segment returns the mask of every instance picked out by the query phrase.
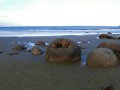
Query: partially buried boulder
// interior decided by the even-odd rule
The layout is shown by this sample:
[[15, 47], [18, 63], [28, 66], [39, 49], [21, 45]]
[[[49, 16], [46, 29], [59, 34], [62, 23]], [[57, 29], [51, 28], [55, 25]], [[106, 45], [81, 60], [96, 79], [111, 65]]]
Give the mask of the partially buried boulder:
[[101, 39], [117, 39], [117, 38], [106, 34], [102, 34], [98, 37]]
[[18, 51], [27, 49], [28, 48], [24, 46], [26, 45], [16, 45], [13, 49], [13, 50]]
[[38, 55], [42, 54], [42, 50], [41, 50], [38, 48], [34, 46], [32, 49], [32, 55]]
[[110, 42], [103, 42], [99, 44], [97, 48], [108, 48], [112, 50], [117, 56], [120, 61], [120, 42], [116, 42], [110, 41], [112, 42], [108, 41]]
[[100, 33], [99, 38], [107, 38], [108, 35], [106, 34], [101, 34]]
[[43, 41], [37, 41], [36, 44], [38, 46], [44, 46], [45, 48], [45, 42]]
[[117, 40], [118, 39], [119, 41], [119, 37], [113, 36], [111, 36], [113, 35], [109, 33], [107, 34], [100, 34], [99, 38], [102, 39], [116, 39]]
[[91, 52], [88, 56], [87, 61], [87, 65], [94, 67], [107, 67], [114, 66], [120, 63], [119, 62], [119, 61], [117, 57], [114, 52], [110, 49], [106, 48], [97, 48]]
[[80, 61], [81, 57], [81, 51], [79, 46], [74, 42], [70, 40], [62, 38], [58, 39], [57, 39], [51, 42], [47, 48], [46, 53], [46, 58], [48, 61], [55, 62], [73, 62]]

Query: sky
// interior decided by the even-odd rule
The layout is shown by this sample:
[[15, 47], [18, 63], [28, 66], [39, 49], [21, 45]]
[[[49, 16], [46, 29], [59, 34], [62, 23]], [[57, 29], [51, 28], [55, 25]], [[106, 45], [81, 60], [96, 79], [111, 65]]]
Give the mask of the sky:
[[120, 0], [0, 0], [0, 26], [86, 26], [84, 25], [91, 26], [116, 26], [120, 25]]

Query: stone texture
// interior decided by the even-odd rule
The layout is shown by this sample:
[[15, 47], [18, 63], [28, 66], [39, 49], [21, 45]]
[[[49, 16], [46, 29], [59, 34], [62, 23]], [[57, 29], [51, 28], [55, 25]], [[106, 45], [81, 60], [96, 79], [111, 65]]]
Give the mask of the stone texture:
[[38, 48], [34, 46], [32, 49], [32, 55], [38, 55], [42, 54], [42, 51]]
[[113, 52], [114, 50], [114, 52], [117, 56], [120, 61], [120, 42], [116, 42], [114, 41], [112, 42], [103, 42], [99, 44], [97, 48], [108, 48], [112, 50]]
[[62, 38], [58, 39], [57, 39], [51, 42], [47, 48], [46, 53], [46, 58], [48, 61], [55, 62], [73, 62], [80, 61], [81, 57], [81, 51], [79, 46], [74, 42], [70, 40]]
[[106, 48], [97, 48], [91, 52], [88, 56], [87, 61], [87, 65], [94, 67], [107, 67], [114, 66], [120, 63], [119, 62], [119, 61], [117, 57], [114, 52], [110, 49]]
[[108, 34], [100, 34], [99, 37], [101, 39], [110, 39], [119, 40], [119, 37], [113, 36], [112, 37], [112, 33], [111, 35], [109, 31]]

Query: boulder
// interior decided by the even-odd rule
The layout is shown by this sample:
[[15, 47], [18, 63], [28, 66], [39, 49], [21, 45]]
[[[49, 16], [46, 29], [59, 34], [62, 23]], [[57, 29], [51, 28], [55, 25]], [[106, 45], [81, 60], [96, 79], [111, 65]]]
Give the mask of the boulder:
[[37, 41], [35, 45], [40, 46], [44, 46], [45, 48], [45, 42], [41, 41]]
[[112, 33], [111, 32], [107, 32], [107, 35], [112, 35]]
[[101, 39], [115, 39], [117, 38], [106, 34], [102, 34], [98, 37]]
[[97, 48], [108, 48], [112, 50], [117, 56], [120, 61], [120, 42], [114, 42], [110, 41], [112, 42], [103, 42], [99, 44]]
[[114, 39], [119, 40], [120, 38], [120, 37], [113, 36], [111, 32], [106, 33], [108, 34], [100, 34], [99, 38], [102, 39]]
[[106, 48], [97, 48], [94, 50], [88, 55], [87, 60], [87, 65], [94, 67], [107, 67], [114, 66], [120, 63], [119, 62], [119, 61], [117, 57], [114, 52], [110, 49]]
[[16, 45], [13, 49], [13, 50], [18, 51], [28, 49], [24, 46], [26, 45]]
[[32, 49], [32, 55], [38, 55], [42, 54], [42, 50], [41, 50], [38, 48], [34, 46]]
[[62, 38], [58, 39], [57, 39], [51, 42], [47, 48], [46, 53], [46, 60], [53, 62], [73, 62], [80, 61], [81, 57], [81, 51], [79, 46], [74, 42], [70, 40]]
[[107, 38], [108, 35], [106, 34], [100, 34], [99, 38]]

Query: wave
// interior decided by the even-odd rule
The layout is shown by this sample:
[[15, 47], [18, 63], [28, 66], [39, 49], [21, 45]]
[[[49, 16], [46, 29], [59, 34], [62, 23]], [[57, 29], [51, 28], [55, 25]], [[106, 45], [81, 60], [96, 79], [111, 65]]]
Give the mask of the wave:
[[81, 35], [79, 36], [84, 35], [92, 35], [105, 33], [110, 32], [114, 34], [120, 34], [120, 29], [108, 29], [94, 30], [95, 29], [91, 30], [87, 29], [89, 30], [41, 30], [37, 29], [37, 30], [32, 29], [26, 30], [27, 29], [21, 30], [10, 30], [12, 29], [8, 30], [2, 30], [1, 28], [0, 33], [0, 37], [20, 37], [35, 36], [56, 36], [71, 35]]

